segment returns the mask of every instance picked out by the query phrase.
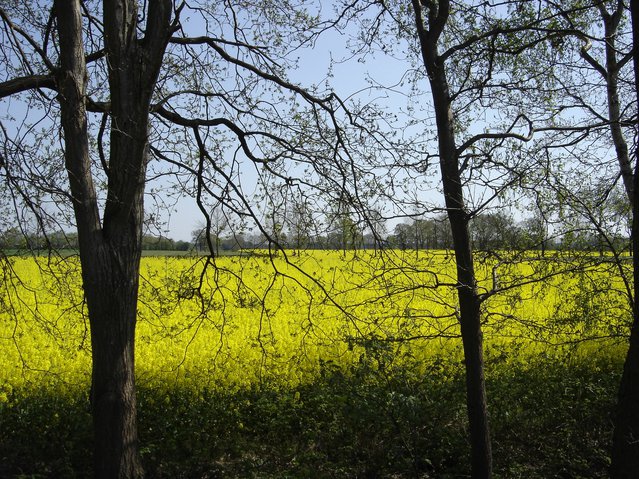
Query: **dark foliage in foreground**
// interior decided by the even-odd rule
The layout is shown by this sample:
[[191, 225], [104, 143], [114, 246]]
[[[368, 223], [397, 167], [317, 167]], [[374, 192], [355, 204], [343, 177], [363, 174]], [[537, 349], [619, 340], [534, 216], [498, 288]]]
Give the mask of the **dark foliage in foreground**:
[[[379, 357], [366, 357], [347, 374], [330, 364], [323, 364], [319, 380], [291, 391], [265, 385], [256, 389], [233, 392], [193, 391], [178, 387], [161, 390], [140, 387], [140, 424], [141, 450], [148, 477], [155, 478], [461, 478], [468, 469], [462, 365], [442, 358], [432, 361], [421, 381], [414, 370], [389, 369]], [[607, 476], [612, 413], [621, 361], [605, 359], [599, 355], [557, 362], [540, 356], [526, 365], [497, 356], [488, 358], [488, 387], [495, 444], [496, 478], [598, 478]], [[79, 478], [91, 476], [91, 422], [87, 397], [73, 391], [40, 391], [25, 397], [10, 395], [7, 402], [0, 403], [0, 478]]]

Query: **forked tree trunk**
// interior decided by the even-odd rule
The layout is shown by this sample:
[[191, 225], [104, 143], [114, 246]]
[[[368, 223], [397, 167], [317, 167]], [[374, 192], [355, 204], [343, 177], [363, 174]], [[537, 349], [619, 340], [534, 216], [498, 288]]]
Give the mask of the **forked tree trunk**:
[[55, 7], [60, 41], [60, 70], [57, 77], [65, 142], [65, 163], [68, 173], [78, 231], [84, 290], [89, 314], [93, 362], [91, 399], [94, 430], [94, 469], [96, 478], [137, 478], [143, 475], [138, 453], [134, 372], [134, 346], [141, 237], [141, 186], [135, 198], [138, 203], [131, 208], [129, 228], [120, 231], [118, 244], [108, 241], [100, 222], [95, 189], [92, 181], [87, 128], [85, 97], [86, 91], [86, 69], [82, 39], [80, 2], [56, 1]]
[[[632, 230], [633, 274], [634, 279], [633, 318], [631, 328], [628, 353], [625, 361], [618, 396], [618, 401], [613, 440], [611, 475], [612, 479], [634, 479], [639, 477], [639, 200], [636, 194], [639, 190], [639, 149], [636, 153], [634, 172], [632, 204], [633, 220]], [[639, 53], [636, 48], [639, 43], [639, 1], [632, 0], [630, 4], [634, 50], [633, 55], [637, 107], [639, 110]]]
[[150, 103], [168, 40], [171, 34], [171, 0], [155, 0], [149, 4], [146, 14], [145, 37], [141, 40], [137, 39], [139, 19], [135, 0], [104, 0], [105, 48], [109, 73], [110, 103], [104, 110], [110, 114], [111, 130], [109, 146], [107, 199], [103, 219], [100, 218], [97, 197], [92, 179], [86, 113], [87, 72], [83, 47], [81, 5], [80, 0], [56, 0], [54, 5], [60, 45], [60, 67], [56, 75], [65, 141], [65, 163], [68, 173], [78, 233], [83, 282], [91, 329], [92, 369], [91, 399], [94, 431], [94, 453], [95, 477], [101, 479], [135, 479], [143, 476], [138, 450], [136, 396], [134, 370], [135, 337], [143, 215], [143, 199], [148, 149], [148, 132]]
[[[446, 74], [442, 59], [438, 55], [437, 43], [448, 18], [448, 2], [440, 2], [437, 15], [432, 15], [426, 20], [423, 16], [420, 0], [412, 0], [423, 60], [430, 83], [436, 118], [442, 183], [449, 220], [451, 226], [457, 270], [457, 287], [459, 303], [459, 317], [464, 353], [466, 381], [467, 406], [471, 446], [471, 478], [476, 479], [489, 479], [492, 474], [492, 457], [484, 374], [483, 339], [481, 328], [480, 299], [477, 289], [469, 230], [469, 216], [465, 208], [459, 162], [453, 125], [453, 116]], [[424, 23], [428, 21], [428, 30]]]

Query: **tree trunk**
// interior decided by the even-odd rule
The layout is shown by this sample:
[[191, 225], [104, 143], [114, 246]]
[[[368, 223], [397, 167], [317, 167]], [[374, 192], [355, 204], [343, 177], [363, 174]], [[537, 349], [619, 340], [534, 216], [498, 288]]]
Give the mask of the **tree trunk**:
[[92, 354], [92, 374], [91, 399], [94, 429], [94, 461], [96, 478], [136, 478], [144, 476], [138, 454], [137, 414], [134, 372], [134, 354], [140, 250], [139, 238], [131, 238], [131, 247], [124, 252], [119, 245], [103, 244], [91, 266], [84, 265], [84, 288], [90, 315]]
[[136, 204], [132, 207], [128, 230], [119, 230], [118, 243], [114, 244], [105, 240], [105, 232], [101, 227], [95, 191], [92, 180], [88, 140], [85, 99], [86, 89], [86, 68], [82, 38], [82, 22], [80, 4], [77, 0], [73, 2], [56, 2], [55, 6], [60, 42], [60, 70], [57, 77], [65, 142], [65, 162], [68, 173], [78, 231], [83, 283], [90, 319], [93, 367], [91, 396], [94, 431], [94, 454], [95, 478], [135, 478], [143, 476], [138, 454], [134, 373], [134, 346], [141, 237], [141, 187], [136, 196]]
[[618, 85], [620, 64], [617, 58], [617, 48], [615, 44], [615, 38], [618, 32], [618, 28], [623, 12], [623, 8], [620, 4], [617, 10], [611, 15], [606, 13], [604, 5], [599, 5], [600, 10], [603, 16], [606, 41], [606, 70], [607, 98], [611, 135], [619, 165], [621, 175], [627, 195], [632, 201], [635, 192], [632, 164], [627, 143], [624, 137], [621, 125], [621, 111]]
[[[92, 180], [88, 140], [85, 99], [86, 89], [86, 68], [82, 38], [82, 22], [80, 1], [71, 2], [56, 1], [55, 7], [60, 43], [60, 68], [57, 78], [65, 143], [65, 163], [68, 173], [78, 231], [79, 244], [84, 290], [89, 312], [93, 363], [91, 400], [94, 429], [94, 456], [95, 478], [137, 478], [143, 475], [138, 455], [137, 442], [134, 372], [134, 342], [139, 263], [141, 247], [141, 221], [131, 221], [129, 235], [122, 231], [118, 245], [105, 242], [104, 231], [101, 227], [95, 190]], [[142, 206], [140, 201], [131, 211], [139, 215]]]
[[[639, 201], [634, 193], [632, 199], [633, 224], [632, 232], [633, 274], [634, 279], [633, 318], [630, 334], [629, 347], [623, 370], [618, 396], [618, 401], [613, 438], [611, 477], [615, 479], [630, 479], [639, 477], [639, 299]], [[635, 45], [639, 45], [639, 1], [630, 1], [634, 50], [633, 56], [635, 79], [635, 89], [637, 97], [637, 105], [639, 109], [639, 54]], [[633, 182], [633, 193], [639, 191], [639, 149], [636, 154]]]
[[483, 338], [481, 329], [480, 298], [477, 289], [469, 230], [469, 216], [465, 209], [461, 175], [453, 125], [453, 115], [445, 69], [437, 50], [437, 43], [448, 17], [448, 2], [440, 2], [437, 14], [428, 13], [429, 30], [426, 29], [420, 0], [412, 0], [423, 60], [430, 83], [436, 118], [442, 182], [449, 221], [451, 226], [457, 269], [457, 287], [459, 302], [459, 316], [464, 352], [466, 379], [467, 405], [471, 446], [471, 478], [476, 479], [489, 479], [492, 474], [492, 457], [484, 374], [483, 347]]
[[[464, 353], [466, 380], [467, 406], [471, 445], [471, 475], [473, 479], [489, 479], [492, 474], [492, 455], [485, 386], [483, 351], [483, 335], [481, 329], [480, 297], [477, 291], [469, 229], [469, 219], [464, 207], [463, 196], [457, 158], [454, 147], [444, 145], [446, 137], [454, 141], [454, 137], [444, 132], [452, 133], [452, 122], [440, 131], [438, 126], [440, 138], [440, 166], [447, 210], [451, 226], [457, 270], [457, 289], [459, 301], [459, 316]], [[430, 84], [437, 83], [437, 77], [433, 77]], [[439, 102], [435, 100], [436, 109]], [[437, 90], [433, 89], [434, 97]]]
[[111, 135], [107, 174], [108, 187], [104, 218], [100, 219], [97, 197], [92, 179], [86, 113], [87, 73], [82, 35], [81, 4], [79, 0], [56, 0], [54, 6], [60, 41], [60, 66], [56, 76], [65, 142], [65, 163], [68, 173], [78, 233], [83, 282], [91, 329], [92, 369], [91, 399], [94, 431], [94, 453], [95, 477], [135, 479], [143, 476], [138, 450], [136, 396], [134, 374], [135, 337], [143, 215], [143, 199], [148, 151], [148, 134], [150, 102], [172, 27], [170, 23], [172, 4], [170, 0], [157, 0], [150, 3], [146, 15], [146, 32], [142, 41], [137, 38], [138, 15], [135, 0], [104, 0], [105, 47], [109, 68]]

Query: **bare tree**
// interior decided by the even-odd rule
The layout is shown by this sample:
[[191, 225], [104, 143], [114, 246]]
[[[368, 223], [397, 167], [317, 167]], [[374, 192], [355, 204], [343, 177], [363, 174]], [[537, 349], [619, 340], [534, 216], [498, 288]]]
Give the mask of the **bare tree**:
[[314, 236], [316, 236], [315, 223], [309, 199], [302, 194], [297, 194], [290, 199], [289, 211], [287, 217], [288, 228], [290, 236], [289, 243], [291, 247], [300, 250], [309, 246]]

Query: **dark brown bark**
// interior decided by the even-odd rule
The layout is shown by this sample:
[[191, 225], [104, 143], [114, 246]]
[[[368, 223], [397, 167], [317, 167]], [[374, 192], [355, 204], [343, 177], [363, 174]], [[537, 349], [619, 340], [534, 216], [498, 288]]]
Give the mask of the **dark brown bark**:
[[55, 5], [60, 41], [60, 70], [57, 76], [65, 141], [65, 160], [72, 192], [79, 239], [84, 289], [88, 307], [91, 330], [93, 367], [91, 396], [94, 431], [94, 458], [95, 478], [134, 478], [143, 476], [138, 454], [134, 374], [134, 338], [139, 258], [135, 239], [128, 231], [120, 231], [127, 248], [106, 241], [101, 227], [95, 191], [91, 177], [85, 102], [86, 86], [86, 69], [82, 40], [80, 1], [68, 2], [57, 1]]
[[55, 89], [55, 78], [51, 75], [29, 75], [31, 76], [16, 78], [0, 83], [0, 97], [4, 97], [36, 88], [40, 88]]
[[[618, 401], [613, 440], [611, 475], [612, 479], [624, 479], [637, 478], [639, 474], [639, 300], [639, 202], [634, 194], [632, 200], [633, 221], [632, 230], [633, 273], [634, 280], [633, 319], [630, 334], [629, 347], [623, 370], [618, 396]], [[630, 4], [634, 50], [633, 55], [637, 106], [639, 110], [639, 53], [636, 48], [639, 43], [639, 1], [632, 0]], [[636, 153], [633, 183], [633, 192], [639, 191], [639, 149]]]
[[[96, 478], [135, 478], [143, 476], [138, 450], [136, 399], [134, 372], [134, 354], [139, 258], [136, 247], [127, 252], [120, 250], [118, 246], [105, 243], [96, 260], [93, 264], [95, 270], [87, 269], [84, 265], [85, 291], [90, 315], [93, 365], [91, 394], [94, 430], [94, 461]], [[137, 238], [130, 238], [134, 245]]]
[[109, 70], [111, 127], [107, 200], [102, 223], [91, 175], [86, 116], [86, 67], [82, 39], [82, 20], [79, 0], [58, 1], [54, 4], [60, 40], [60, 67], [56, 78], [60, 101], [65, 142], [65, 159], [73, 198], [79, 238], [84, 290], [88, 308], [91, 331], [93, 369], [91, 396], [94, 431], [94, 452], [95, 478], [137, 478], [143, 476], [138, 450], [134, 365], [135, 335], [143, 211], [143, 199], [147, 157], [150, 102], [170, 33], [171, 0], [152, 1], [147, 16], [147, 29], [145, 39], [137, 39], [137, 13], [135, 0], [105, 0], [105, 39]]
[[414, 9], [424, 65], [428, 74], [435, 110], [442, 181], [447, 211], [451, 227], [457, 268], [457, 286], [459, 302], [459, 314], [465, 362], [467, 401], [471, 446], [471, 474], [473, 479], [486, 479], [492, 476], [492, 457], [484, 376], [483, 339], [481, 328], [480, 298], [477, 289], [469, 230], [469, 216], [465, 208], [461, 176], [453, 126], [453, 115], [446, 74], [442, 58], [438, 54], [437, 42], [448, 17], [448, 1], [439, 2], [437, 11], [430, 9], [429, 19], [424, 19], [420, 0], [412, 0]]

